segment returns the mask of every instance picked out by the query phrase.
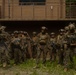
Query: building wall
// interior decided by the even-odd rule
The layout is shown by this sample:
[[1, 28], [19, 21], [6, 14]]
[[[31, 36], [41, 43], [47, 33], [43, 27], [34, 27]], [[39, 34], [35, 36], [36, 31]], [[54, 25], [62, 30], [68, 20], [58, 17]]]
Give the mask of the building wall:
[[[7, 18], [18, 20], [18, 19], [22, 20], [20, 19], [25, 20], [57, 20], [65, 18], [65, 8], [64, 4], [66, 3], [62, 4], [60, 2], [61, 0], [46, 0], [46, 5], [22, 5], [24, 6], [19, 5], [19, 0], [10, 0], [10, 8], [8, 5], [8, 0], [5, 0], [5, 4], [4, 5], [3, 3], [4, 7], [2, 5], [3, 10], [2, 13], [4, 13], [4, 18], [8, 19]], [[66, 0], [63, 0], [64, 1]]]
[[2, 0], [0, 0], [0, 17], [1, 19], [2, 11], [2, 7], [1, 9], [2, 4]]

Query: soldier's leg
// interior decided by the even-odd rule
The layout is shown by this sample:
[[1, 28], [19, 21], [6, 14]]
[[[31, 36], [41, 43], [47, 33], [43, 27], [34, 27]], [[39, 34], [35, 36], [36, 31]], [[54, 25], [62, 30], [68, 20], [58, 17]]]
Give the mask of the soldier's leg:
[[74, 55], [74, 48], [70, 48], [70, 60], [72, 64], [74, 63], [73, 59]]
[[54, 61], [56, 61], [56, 53], [54, 53]]
[[66, 52], [65, 50], [64, 62], [64, 68], [67, 68], [68, 70], [70, 63], [70, 59], [69, 54], [69, 50], [67, 50]]
[[21, 59], [23, 63], [24, 61], [24, 50], [21, 50]]
[[22, 53], [21, 49], [18, 49], [18, 62], [21, 63], [22, 63]]
[[61, 51], [60, 50], [60, 46], [58, 44], [57, 49], [57, 54], [58, 60], [58, 64], [60, 64], [60, 55]]
[[39, 64], [41, 53], [42, 52], [40, 48], [38, 48], [37, 51], [36, 63]]
[[7, 66], [7, 61], [6, 50], [4, 50], [2, 54], [2, 64], [4, 68]]
[[64, 71], [67, 71], [69, 67], [70, 63], [70, 48], [66, 45], [68, 44], [64, 44]]
[[52, 59], [52, 47], [49, 51], [50, 58], [50, 62]]
[[63, 52], [60, 47], [58, 55], [58, 64], [64, 65], [63, 64]]
[[32, 57], [35, 58], [35, 46], [33, 46], [32, 49]]
[[19, 56], [18, 58], [18, 53], [17, 49], [14, 49], [14, 63], [17, 64], [18, 64], [18, 60]]
[[1, 57], [0, 61], [1, 59], [1, 63], [2, 65], [4, 60], [3, 59], [4, 50], [1, 46], [0, 48], [0, 59]]
[[55, 61], [56, 59], [56, 50], [54, 49], [52, 49], [52, 61]]
[[32, 59], [34, 57], [33, 54], [33, 48], [34, 50], [33, 45], [31, 48], [32, 52], [31, 50], [32, 54]]
[[0, 50], [0, 65], [1, 63], [1, 48]]
[[30, 58], [29, 52], [27, 47], [26, 52], [26, 57], [27, 59]]
[[61, 65], [63, 65], [63, 61], [64, 57], [63, 55], [63, 51], [61, 51], [61, 60], [60, 58], [61, 62]]
[[12, 47], [10, 53], [10, 58], [13, 59], [14, 59], [14, 49]]
[[36, 49], [35, 52], [35, 60], [37, 56], [37, 46], [34, 48]]
[[24, 52], [24, 61], [26, 61], [26, 49]]
[[35, 54], [34, 58], [36, 58], [37, 54], [37, 46], [35, 46], [34, 51], [34, 56]]
[[58, 64], [62, 63], [61, 62], [61, 52], [59, 48], [58, 55]]
[[45, 44], [43, 52], [43, 65], [46, 61], [46, 56], [47, 48]]
[[22, 50], [22, 61], [25, 62], [26, 60], [26, 50], [25, 48], [23, 52]]
[[9, 50], [6, 50], [5, 52], [6, 58], [7, 65], [8, 64], [10, 64], [10, 57]]
[[49, 52], [50, 58], [50, 62], [52, 59], [52, 52], [50, 51], [49, 50], [50, 54]]
[[74, 55], [76, 58], [76, 46], [74, 49]]

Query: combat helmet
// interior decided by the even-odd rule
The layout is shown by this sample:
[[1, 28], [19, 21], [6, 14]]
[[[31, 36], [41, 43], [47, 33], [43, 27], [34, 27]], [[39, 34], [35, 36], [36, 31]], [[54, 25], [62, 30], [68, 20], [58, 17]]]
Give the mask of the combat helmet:
[[23, 33], [24, 35], [28, 35], [28, 34], [25, 30]]
[[69, 26], [65, 26], [64, 30], [65, 29], [67, 32], [69, 30]]
[[55, 33], [53, 32], [49, 35], [55, 35]]
[[70, 23], [72, 24], [69, 24], [69, 28], [70, 30], [75, 29], [75, 27], [74, 23]]
[[33, 31], [33, 35], [36, 35], [38, 33], [34, 32]]
[[1, 25], [0, 30], [4, 30], [6, 27], [7, 26], [2, 26]]
[[12, 36], [14, 36], [13, 32], [11, 35]]
[[64, 32], [64, 29], [60, 29], [59, 32]]
[[14, 34], [18, 34], [19, 32], [18, 31], [14, 31]]
[[19, 31], [20, 35], [21, 34], [25, 33], [23, 31]]
[[44, 26], [42, 26], [41, 28], [42, 30], [46, 30], [48, 29]]

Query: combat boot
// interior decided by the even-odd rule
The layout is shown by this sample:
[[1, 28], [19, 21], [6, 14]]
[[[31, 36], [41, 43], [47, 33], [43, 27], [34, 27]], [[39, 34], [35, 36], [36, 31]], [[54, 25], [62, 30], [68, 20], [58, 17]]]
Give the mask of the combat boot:
[[7, 64], [5, 61], [3, 64], [3, 68], [4, 68], [8, 65]]

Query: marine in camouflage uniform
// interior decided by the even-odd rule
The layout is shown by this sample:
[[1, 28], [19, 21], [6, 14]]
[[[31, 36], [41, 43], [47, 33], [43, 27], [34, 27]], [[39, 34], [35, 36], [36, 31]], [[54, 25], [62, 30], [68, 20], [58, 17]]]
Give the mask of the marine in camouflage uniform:
[[8, 40], [7, 36], [8, 36], [5, 31], [4, 31], [6, 27], [5, 26], [1, 26], [3, 27], [0, 27], [0, 57], [1, 63], [3, 67], [7, 67], [7, 66], [9, 63], [9, 53], [8, 44]]
[[14, 46], [13, 45], [14, 49], [14, 60], [15, 64], [17, 64], [21, 63], [21, 40], [18, 36], [18, 31], [14, 31], [14, 36], [15, 34], [14, 40], [13, 38], [12, 42]]
[[24, 31], [18, 31], [18, 37], [20, 40], [21, 52], [21, 57], [20, 55], [21, 61], [22, 63], [24, 61], [24, 57], [22, 56], [24, 56], [23, 51], [24, 53], [23, 49], [24, 50], [23, 48], [24, 44], [23, 46], [24, 38], [24, 33], [23, 35]]
[[21, 40], [21, 45], [22, 57], [22, 61], [25, 62], [26, 60], [26, 53], [28, 49], [28, 44], [26, 34], [27, 36], [27, 32], [24, 31], [23, 34], [23, 36]]
[[47, 28], [43, 26], [41, 29], [41, 31], [38, 35], [38, 43], [37, 56], [37, 64], [39, 64], [40, 57], [43, 51], [43, 63], [44, 65], [46, 61], [46, 57], [48, 45], [49, 39], [50, 39], [48, 33], [46, 32]]
[[51, 61], [55, 61], [56, 59], [56, 54], [57, 50], [56, 52], [57, 49], [56, 44], [56, 40], [55, 33], [53, 31], [50, 35], [50, 44], [51, 48], [50, 53], [50, 59]]
[[[10, 59], [14, 59], [14, 44], [11, 42], [10, 45]], [[14, 37], [14, 33], [12, 33], [11, 36], [10, 40], [11, 38], [11, 41], [16, 37]]]
[[64, 56], [64, 68], [65, 66], [64, 70], [67, 71], [67, 70], [70, 66], [71, 64], [73, 67], [74, 62], [73, 61], [74, 52], [76, 45], [76, 39], [75, 30], [75, 26], [72, 24], [71, 24], [67, 27], [69, 27], [69, 31], [68, 31], [66, 36], [65, 34], [65, 38], [66, 44], [64, 46], [65, 53]]
[[32, 57], [32, 53], [31, 50], [32, 52], [31, 47], [31, 39], [28, 33], [26, 31], [24, 35], [26, 37], [27, 43], [26, 56], [27, 60], [28, 59]]
[[35, 32], [33, 32], [32, 41], [31, 45], [32, 47], [32, 57], [35, 58], [36, 58], [37, 54], [37, 46], [38, 40], [37, 33]]
[[64, 51], [64, 29], [60, 29], [60, 31], [59, 29], [60, 33], [57, 37], [57, 48], [58, 60], [58, 64], [63, 65], [63, 61], [64, 57], [63, 55]]

